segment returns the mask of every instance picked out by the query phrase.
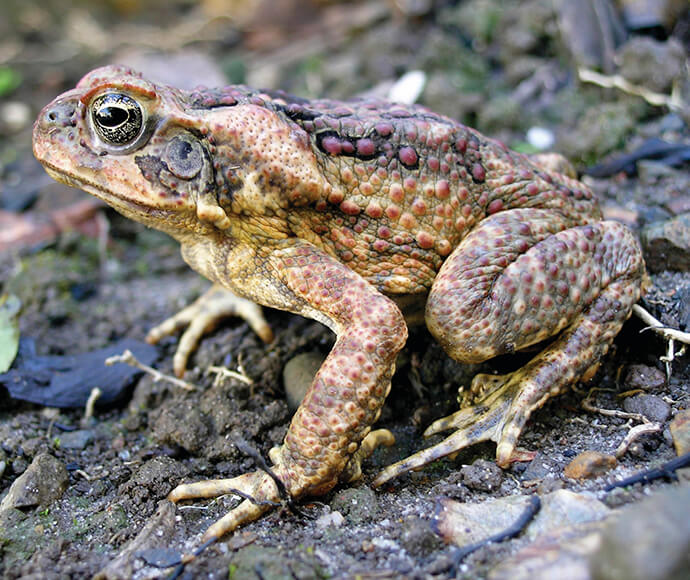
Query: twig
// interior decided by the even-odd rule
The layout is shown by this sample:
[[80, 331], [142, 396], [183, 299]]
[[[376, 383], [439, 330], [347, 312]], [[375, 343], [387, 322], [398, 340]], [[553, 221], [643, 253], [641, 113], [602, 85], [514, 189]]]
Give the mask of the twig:
[[[676, 356], [681, 356], [685, 354], [686, 349], [686, 345], [690, 344], [690, 333], [671, 328], [665, 326], [645, 309], [639, 305], [633, 305], [633, 312], [644, 322], [649, 326], [640, 331], [652, 330], [657, 333], [662, 335], [668, 342], [666, 355], [661, 357], [660, 360], [665, 363], [667, 380], [671, 377], [671, 363], [675, 360]], [[675, 351], [674, 340], [684, 344], [679, 351]]]
[[215, 366], [209, 366], [207, 372], [214, 373], [216, 374], [216, 382], [220, 377], [228, 378], [232, 378], [240, 381], [244, 383], [249, 385], [253, 385], [253, 380], [247, 376], [242, 372], [234, 371], [225, 367]]
[[604, 491], [610, 491], [618, 487], [624, 487], [638, 483], [646, 483], [663, 477], [676, 478], [675, 471], [690, 464], [690, 452], [669, 461], [657, 468], [643, 471], [620, 481], [614, 482], [604, 487]]
[[618, 410], [601, 408], [596, 406], [591, 403], [591, 397], [594, 392], [602, 389], [595, 388], [591, 388], [586, 397], [582, 400], [581, 405], [583, 409], [589, 412], [596, 413], [608, 416], [625, 419], [631, 419], [639, 421], [643, 423], [651, 423], [644, 415], [636, 413], [631, 413]]
[[165, 381], [169, 382], [183, 389], [190, 391], [195, 390], [195, 386], [180, 379], [163, 373], [141, 362], [134, 356], [130, 350], [125, 350], [122, 354], [113, 356], [106, 359], [105, 364], [109, 366], [118, 363], [124, 363], [141, 370], [151, 375], [154, 382]]
[[655, 433], [661, 431], [661, 425], [658, 423], [646, 423], [635, 426], [631, 429], [617, 448], [614, 455], [619, 459], [625, 454], [632, 443], [641, 436], [645, 434]]
[[655, 92], [650, 90], [643, 86], [632, 83], [620, 75], [605, 75], [583, 67], [578, 67], [578, 75], [581, 81], [591, 83], [606, 88], [615, 88], [629, 94], [641, 97], [653, 106], [665, 106], [672, 110], [677, 111], [682, 110], [684, 106], [682, 99], [679, 94], [675, 92], [670, 95]]
[[85, 413], [83, 419], [83, 424], [86, 425], [93, 415], [94, 411], [95, 404], [102, 394], [102, 389], [96, 387], [91, 390], [85, 406]]

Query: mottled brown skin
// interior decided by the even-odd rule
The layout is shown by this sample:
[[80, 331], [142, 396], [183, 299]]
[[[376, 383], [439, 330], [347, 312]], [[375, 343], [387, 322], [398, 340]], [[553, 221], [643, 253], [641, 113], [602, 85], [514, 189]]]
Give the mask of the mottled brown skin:
[[[121, 67], [96, 69], [43, 110], [34, 128], [34, 152], [53, 176], [99, 197], [129, 217], [166, 232], [181, 242], [184, 260], [216, 284], [212, 292], [234, 304], [222, 310], [254, 318], [253, 326], [268, 340], [271, 333], [258, 314], [247, 316], [219, 286], [252, 302], [304, 315], [330, 326], [338, 339], [295, 415], [282, 446], [271, 453], [275, 471], [292, 497], [322, 494], [333, 487], [376, 420], [390, 387], [396, 356], [406, 341], [407, 330], [401, 306], [426, 305], [425, 323], [450, 356], [461, 362], [481, 361], [556, 337], [521, 370], [505, 376], [478, 375], [470, 388], [475, 404], [433, 425], [428, 432], [457, 429], [446, 441], [387, 469], [373, 482], [378, 485], [396, 475], [481, 440], [496, 440], [498, 465], [507, 466], [529, 413], [595, 368], [639, 298], [645, 274], [639, 244], [622, 225], [603, 220], [590, 189], [570, 176], [553, 170], [542, 160], [525, 157], [463, 125], [420, 107], [373, 101], [307, 101], [279, 93], [268, 94], [240, 86], [187, 92], [153, 84]], [[278, 499], [276, 484], [261, 471], [230, 480], [181, 486], [171, 493], [172, 500], [212, 495], [237, 487], [259, 499]], [[217, 537], [268, 509], [246, 501], [207, 531], [207, 537]], [[181, 373], [192, 347], [215, 318], [215, 311], [188, 336], [174, 367]], [[195, 320], [195, 310], [153, 332], [153, 340]]]

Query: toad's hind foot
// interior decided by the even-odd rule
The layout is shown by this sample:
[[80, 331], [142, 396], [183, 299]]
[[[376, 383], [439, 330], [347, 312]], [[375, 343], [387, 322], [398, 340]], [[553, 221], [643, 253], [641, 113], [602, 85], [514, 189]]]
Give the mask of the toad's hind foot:
[[193, 303], [155, 327], [151, 329], [146, 338], [149, 343], [156, 343], [164, 337], [172, 334], [182, 328], [187, 327], [182, 336], [173, 359], [173, 368], [175, 373], [179, 378], [183, 375], [190, 355], [195, 350], [204, 334], [208, 333], [216, 327], [222, 319], [232, 316], [243, 318], [264, 342], [270, 342], [273, 337], [271, 329], [264, 317], [260, 306], [236, 295], [218, 285], [214, 285]]
[[208, 528], [203, 537], [203, 541], [217, 539], [243, 525], [257, 519], [267, 511], [279, 505], [280, 493], [274, 479], [263, 471], [249, 473], [230, 479], [211, 480], [179, 485], [169, 493], [168, 499], [174, 503], [188, 499], [210, 498], [228, 494], [234, 494], [246, 498], [237, 506], [231, 510], [223, 517]]
[[476, 405], [464, 408], [449, 416], [436, 421], [425, 430], [424, 436], [429, 436], [455, 428], [454, 433], [439, 443], [385, 468], [373, 481], [373, 485], [377, 487], [402, 474], [421, 467], [477, 443], [490, 440], [497, 443], [497, 463], [503, 467], [508, 465], [518, 438], [529, 415], [529, 408], [519, 404], [519, 377], [514, 376], [516, 372], [500, 376], [486, 375], [477, 375], [473, 382], [472, 390], [476, 390], [477, 384], [481, 383], [484, 387], [490, 385], [484, 396]]

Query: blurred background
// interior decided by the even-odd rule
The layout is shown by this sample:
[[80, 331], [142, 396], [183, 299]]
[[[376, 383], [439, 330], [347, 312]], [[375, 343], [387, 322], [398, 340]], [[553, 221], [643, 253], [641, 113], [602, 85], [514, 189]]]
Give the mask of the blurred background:
[[[28, 247], [54, 238], [54, 233], [34, 232], [29, 217], [5, 214], [40, 207], [42, 189], [49, 188], [52, 210], [74, 199], [47, 178], [30, 156], [30, 129], [37, 112], [56, 95], [72, 86], [90, 69], [108, 63], [128, 64], [156, 81], [184, 88], [240, 83], [259, 88], [280, 88], [301, 96], [343, 98], [371, 95], [418, 102], [479, 129], [524, 152], [557, 149], [582, 169], [625, 147], [632, 148], [642, 122], [665, 118], [662, 128], [673, 142], [689, 121], [688, 47], [690, 43], [690, 9], [686, 0], [489, 0], [112, 0], [96, 3], [86, 0], [1, 0], [0, 25], [0, 228], [0, 251]], [[663, 139], [657, 126], [645, 132]]]
[[[626, 223], [640, 235], [654, 283], [645, 305], [667, 326], [690, 330], [690, 79], [690, 5], [685, 0], [189, 0], [0, 0], [0, 496], [46, 450], [69, 469], [70, 486], [61, 499], [52, 498], [41, 511], [13, 511], [10, 525], [0, 520], [0, 577], [90, 577], [113, 558], [155, 512], [157, 504], [179, 479], [236, 475], [252, 467], [230, 442], [239, 433], [264, 453], [282, 440], [290, 414], [283, 397], [283, 367], [305, 352], [316, 351], [317, 365], [332, 343], [332, 335], [320, 325], [274, 311], [267, 314], [277, 339], [267, 347], [243, 323], [233, 322], [206, 339], [192, 359], [187, 379], [205, 388], [192, 394], [169, 390], [145, 376], [132, 393], [123, 382], [119, 406], [107, 407], [86, 423], [81, 409], [53, 411], [28, 403], [1, 375], [14, 359], [20, 335], [24, 350], [10, 371], [38, 390], [51, 388], [55, 368], [75, 370], [65, 392], [85, 387], [85, 398], [102, 370], [100, 349], [123, 337], [142, 340], [148, 329], [198, 296], [209, 285], [183, 264], [176, 244], [166, 236], [124, 219], [84, 193], [53, 182], [31, 155], [31, 126], [41, 108], [95, 67], [112, 63], [128, 64], [153, 80], [184, 88], [242, 83], [258, 88], [280, 88], [303, 97], [345, 98], [372, 95], [421, 104], [466, 123], [524, 153], [555, 149], [568, 157], [601, 199], [605, 216]], [[325, 532], [287, 522], [292, 534], [270, 521], [264, 543], [282, 542], [292, 548], [317, 543], [321, 568], [334, 575], [361, 565], [366, 573], [390, 568], [391, 576], [433, 574], [434, 562], [442, 558], [440, 543], [427, 526], [408, 524], [409, 513], [426, 517], [433, 512], [433, 492], [412, 485], [406, 493], [385, 495], [385, 513], [361, 500], [366, 526], [350, 536], [347, 526]], [[416, 430], [430, 418], [456, 410], [456, 389], [474, 373], [449, 360], [423, 329], [411, 335], [381, 421], [408, 434], [397, 453], [412, 452], [422, 444]], [[541, 452], [531, 464], [517, 463], [493, 489], [509, 495], [520, 491], [519, 479], [556, 481], [575, 449], [612, 446], [588, 416], [567, 422], [559, 413], [579, 409], [579, 400], [564, 397], [537, 417], [522, 443]], [[676, 359], [669, 382], [659, 359], [667, 347], [630, 323], [599, 381], [615, 390], [620, 376], [629, 389], [656, 390], [666, 418], [687, 403], [688, 359]], [[626, 455], [626, 469], [640, 468], [673, 456], [671, 444], [658, 433]], [[223, 513], [221, 504], [168, 524], [178, 547]], [[206, 374], [207, 367], [219, 364], [246, 370], [255, 383], [250, 389]], [[384, 515], [390, 519], [386, 534], [409, 550], [399, 561], [374, 545]], [[197, 564], [208, 566], [208, 577], [229, 564], [233, 554], [220, 549]], [[453, 482], [440, 491], [481, 500], [487, 490]], [[170, 339], [157, 348], [158, 368], [169, 373], [176, 340]], [[504, 560], [496, 550], [480, 563], [484, 572]], [[56, 393], [49, 392], [51, 406], [59, 406]], [[601, 406], [619, 406], [611, 396]], [[647, 560], [658, 559], [652, 547]]]

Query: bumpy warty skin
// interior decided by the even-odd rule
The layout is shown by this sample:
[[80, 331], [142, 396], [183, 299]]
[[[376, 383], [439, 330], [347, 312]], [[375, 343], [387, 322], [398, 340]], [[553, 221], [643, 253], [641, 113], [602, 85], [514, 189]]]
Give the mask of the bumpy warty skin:
[[[43, 110], [34, 128], [34, 152], [52, 176], [105, 200], [123, 214], [178, 238], [185, 260], [195, 269], [223, 287], [260, 304], [301, 314], [326, 323], [338, 336], [336, 344], [316, 376], [274, 460], [276, 471], [293, 497], [329, 491], [377, 417], [390, 387], [396, 357], [408, 335], [400, 304], [426, 304], [425, 320], [432, 334], [455, 360], [473, 362], [516, 351], [557, 335], [555, 341], [521, 370], [499, 379], [479, 376], [471, 389], [478, 394], [471, 418], [455, 416], [455, 440], [423, 458], [429, 460], [485, 438], [498, 442], [498, 464], [506, 466], [530, 412], [596, 367], [639, 297], [645, 274], [639, 244], [621, 224], [603, 221], [592, 192], [585, 185], [540, 160], [521, 155], [459, 123], [423, 108], [376, 101], [304, 100], [279, 92], [263, 92], [241, 86], [187, 92], [149, 82], [122, 66], [94, 70]], [[404, 464], [389, 472], [396, 476], [412, 464]], [[271, 495], [263, 479], [257, 493]]]

